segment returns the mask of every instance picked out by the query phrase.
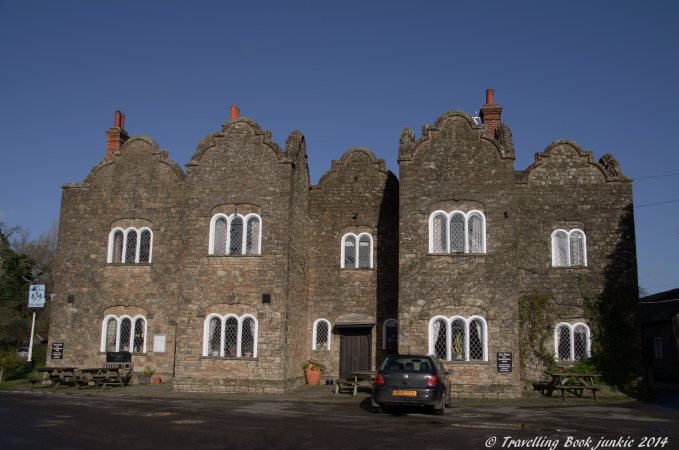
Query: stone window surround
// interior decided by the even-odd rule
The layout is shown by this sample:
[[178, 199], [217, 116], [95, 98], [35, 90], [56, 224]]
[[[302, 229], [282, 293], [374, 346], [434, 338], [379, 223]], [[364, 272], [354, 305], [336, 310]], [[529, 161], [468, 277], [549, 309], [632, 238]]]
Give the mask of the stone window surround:
[[[110, 231], [109, 236], [107, 260], [107, 263], [112, 264], [152, 264], [153, 239], [153, 231], [148, 227], [142, 227], [138, 229], [134, 227], [130, 227], [124, 230], [120, 227], [115, 227]], [[135, 257], [135, 261], [131, 262], [125, 261], [126, 257], [127, 239], [129, 232], [133, 230], [137, 232], [137, 239]], [[150, 235], [149, 250], [149, 261], [140, 263], [139, 260], [141, 240], [141, 235], [143, 231], [149, 231]], [[121, 231], [123, 233], [123, 237], [121, 263], [113, 263], [114, 253], [114, 236], [117, 231]]]
[[[208, 254], [215, 256], [236, 256], [240, 255], [249, 256], [260, 255], [262, 250], [261, 244], [263, 232], [263, 222], [261, 216], [255, 213], [249, 213], [244, 216], [240, 214], [236, 213], [229, 215], [218, 213], [211, 217], [209, 235], [209, 245]], [[231, 236], [230, 228], [232, 219], [239, 216], [243, 221], [242, 239], [241, 254], [214, 254], [215, 228], [216, 221], [220, 218], [224, 218], [227, 223], [227, 230], [229, 230], [227, 234], [226, 249], [228, 250], [229, 248]], [[246, 252], [247, 222], [251, 217], [255, 217], [259, 219], [259, 232], [257, 248], [258, 248], [258, 253], [248, 254]]]
[[[255, 316], [251, 314], [245, 314], [240, 317], [234, 314], [227, 314], [223, 316], [216, 313], [212, 313], [207, 316], [204, 322], [202, 358], [215, 359], [252, 359], [257, 358], [258, 332], [258, 322]], [[224, 350], [225, 328], [225, 323], [228, 318], [235, 318], [238, 324], [237, 339], [237, 345], [236, 356], [227, 356], [223, 355]], [[221, 331], [220, 356], [213, 356], [208, 354], [209, 340], [209, 325], [210, 321], [213, 317], [217, 317], [221, 319]], [[242, 354], [242, 323], [247, 318], [253, 319], [254, 324], [252, 357], [237, 356]]]
[[[428, 354], [437, 354], [434, 347], [435, 343], [433, 338], [434, 334], [433, 329], [434, 324], [437, 320], [442, 319], [446, 322], [447, 326], [446, 334], [447, 342], [447, 356], [443, 363], [457, 362], [458, 363], [479, 363], [488, 361], [488, 326], [486, 320], [482, 317], [474, 314], [467, 319], [461, 316], [453, 316], [449, 318], [442, 315], [437, 315], [430, 320], [428, 326]], [[454, 361], [450, 359], [452, 339], [451, 326], [452, 322], [459, 319], [465, 323], [465, 361]], [[469, 349], [469, 324], [476, 319], [480, 319], [483, 324], [483, 360], [471, 360]]]
[[[552, 263], [552, 267], [585, 267], [588, 265], [587, 256], [587, 248], [586, 233], [580, 229], [576, 228], [569, 231], [562, 229], [557, 229], [552, 232], [551, 237]], [[570, 259], [570, 241], [572, 234], [576, 233], [578, 232], [582, 234], [583, 242], [583, 246], [584, 266], [572, 266]], [[556, 235], [560, 232], [566, 233], [568, 237], [568, 263], [565, 265], [556, 265], [556, 248], [555, 250], [556, 242]]]
[[[330, 322], [327, 320], [322, 318], [316, 320], [313, 325], [312, 350], [331, 350], [331, 332], [332, 328]], [[317, 348], [317, 328], [319, 323], [323, 322], [327, 324], [327, 348], [323, 349]]]
[[[574, 357], [574, 351], [575, 353], [574, 344], [575, 341], [574, 336], [575, 327], [582, 326], [586, 329], [586, 357], [591, 357], [591, 341], [590, 337], [591, 335], [590, 328], [585, 324], [581, 322], [577, 322], [573, 326], [566, 322], [559, 322], [554, 329], [554, 347], [555, 351], [554, 354], [557, 362], [569, 362], [567, 363], [577, 362]], [[568, 328], [570, 332], [570, 355], [568, 355], [568, 359], [560, 359], [559, 350], [559, 331], [562, 326], [564, 326]]]
[[[446, 254], [466, 254], [481, 255], [486, 254], [486, 221], [485, 214], [481, 211], [473, 209], [466, 213], [460, 210], [454, 210], [448, 213], [442, 210], [436, 210], [430, 214], [428, 223], [429, 235], [428, 253], [437, 255]], [[458, 213], [464, 215], [464, 252], [456, 253], [451, 253], [450, 249], [451, 245], [450, 232], [450, 219], [453, 215]], [[446, 216], [446, 238], [447, 251], [443, 253], [434, 253], [434, 239], [433, 226], [434, 218], [441, 213]], [[473, 215], [478, 215], [481, 219], [481, 240], [482, 238], [481, 247], [482, 251], [477, 253], [470, 253], [469, 248], [468, 224], [469, 218]]]
[[[371, 233], [363, 232], [357, 235], [353, 233], [347, 233], [342, 237], [341, 242], [341, 268], [350, 270], [353, 269], [373, 269], [373, 239]], [[355, 263], [357, 267], [353, 268], [345, 268], [345, 242], [347, 238], [353, 236], [356, 240], [356, 250]], [[366, 236], [369, 238], [370, 246], [370, 258], [369, 267], [358, 267], [359, 263], [359, 243], [362, 236]]]
[[397, 340], [395, 344], [398, 344], [398, 320], [393, 318], [392, 318], [385, 320], [383, 324], [383, 350], [388, 350], [387, 335], [387, 327], [390, 326], [395, 325], [397, 328]]
[[128, 315], [123, 315], [119, 317], [109, 313], [102, 321], [102, 327], [100, 350], [101, 354], [106, 352], [107, 326], [108, 320], [112, 318], [116, 319], [117, 323], [116, 342], [116, 346], [115, 351], [120, 351], [120, 336], [122, 320], [126, 318], [131, 320], [130, 341], [130, 348], [133, 349], [134, 335], [135, 324], [138, 319], [142, 319], [144, 323], [143, 334], [143, 352], [131, 352], [138, 354], [146, 354], [147, 333], [148, 321], [144, 316], [140, 315], [134, 316], [133, 318]]

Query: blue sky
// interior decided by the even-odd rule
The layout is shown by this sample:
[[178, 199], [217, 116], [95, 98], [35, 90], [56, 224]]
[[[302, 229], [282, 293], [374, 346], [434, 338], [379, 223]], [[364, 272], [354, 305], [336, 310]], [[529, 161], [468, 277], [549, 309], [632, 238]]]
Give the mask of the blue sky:
[[516, 152], [515, 170], [525, 169], [548, 144], [558, 139], [571, 139], [598, 158], [611, 152], [634, 182], [640, 285], [652, 293], [679, 287], [679, 202], [640, 207], [649, 204], [679, 199], [679, 177], [640, 178], [679, 173], [675, 130], [679, 113], [676, 82], [679, 2], [655, 1], [652, 8], [640, 2], [528, 2], [491, 1], [477, 2], [296, 2], [12, 1], [0, 1], [0, 156], [0, 219], [11, 225], [24, 225], [36, 236], [59, 214], [61, 184], [80, 181], [106, 153], [106, 129], [112, 126], [116, 108], [126, 114], [125, 129], [132, 135], [151, 135], [181, 166], [190, 160], [199, 140], [229, 120], [229, 106], [238, 105], [242, 115], [256, 120], [283, 147], [290, 132], [299, 128], [306, 137], [312, 184], [347, 150], [358, 145], [370, 149], [398, 175], [397, 153], [400, 131], [407, 125], [417, 132], [448, 110], [461, 110], [472, 114], [484, 104], [486, 88], [495, 88], [495, 101], [503, 107], [502, 119], [512, 130]]

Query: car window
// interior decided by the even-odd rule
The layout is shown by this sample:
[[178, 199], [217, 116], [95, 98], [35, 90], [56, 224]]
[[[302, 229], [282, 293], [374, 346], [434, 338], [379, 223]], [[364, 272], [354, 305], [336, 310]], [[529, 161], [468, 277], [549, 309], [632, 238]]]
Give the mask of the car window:
[[420, 372], [435, 373], [436, 371], [433, 361], [427, 357], [413, 357], [391, 356], [385, 359], [380, 369], [380, 370], [387, 371]]

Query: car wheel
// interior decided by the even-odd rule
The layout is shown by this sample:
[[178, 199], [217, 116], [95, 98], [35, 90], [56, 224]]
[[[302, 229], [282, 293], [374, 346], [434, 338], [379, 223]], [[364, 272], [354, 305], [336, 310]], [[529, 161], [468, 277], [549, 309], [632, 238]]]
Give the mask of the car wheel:
[[436, 415], [444, 415], [445, 413], [445, 392], [443, 396], [442, 394], [441, 400], [439, 405], [434, 407], [434, 411]]

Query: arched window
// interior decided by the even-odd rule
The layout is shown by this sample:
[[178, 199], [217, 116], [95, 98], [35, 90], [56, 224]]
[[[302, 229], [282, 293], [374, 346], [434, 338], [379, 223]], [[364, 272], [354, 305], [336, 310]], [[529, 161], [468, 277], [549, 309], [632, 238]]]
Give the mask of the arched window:
[[319, 319], [314, 322], [313, 327], [313, 333], [312, 350], [330, 350], [330, 322], [324, 319]]
[[443, 211], [436, 211], [431, 214], [429, 224], [429, 253], [486, 253], [486, 247], [485, 236], [486, 232], [485, 217], [482, 212], [474, 210], [466, 213], [459, 211], [454, 211], [449, 214]]
[[217, 214], [212, 217], [210, 224], [209, 254], [218, 255], [261, 254], [262, 220], [257, 214], [249, 214], [244, 217], [239, 214], [234, 214], [229, 217], [223, 214]]
[[216, 314], [211, 314], [204, 320], [204, 329], [203, 356], [220, 357], [257, 357], [257, 346], [258, 324], [254, 316], [247, 314], [241, 317], [231, 314], [223, 316]]
[[138, 230], [132, 227], [124, 231], [120, 228], [114, 228], [109, 235], [109, 243], [107, 263], [150, 263], [152, 255], [152, 247], [153, 235], [151, 230], [145, 227]]
[[348, 233], [342, 237], [341, 268], [373, 268], [373, 263], [372, 248], [373, 244], [371, 235], [367, 233], [362, 233], [357, 236], [352, 233]]
[[584, 360], [590, 357], [590, 331], [588, 326], [582, 323], [577, 323], [573, 326], [567, 323], [562, 322], [556, 326], [554, 338], [555, 346], [555, 356], [558, 361], [579, 361]]
[[398, 321], [395, 319], [389, 319], [384, 322], [383, 331], [383, 350], [396, 351], [398, 350]]
[[556, 267], [563, 266], [587, 266], [586, 247], [586, 237], [583, 231], [576, 229], [570, 230], [569, 232], [559, 229], [552, 232], [552, 265]]
[[133, 319], [126, 315], [119, 317], [113, 315], [109, 315], [102, 321], [102, 334], [100, 351], [105, 352], [109, 352], [128, 351], [136, 353], [146, 353], [146, 336], [147, 326], [146, 319], [142, 316], [135, 316]]
[[445, 360], [468, 361], [488, 361], [487, 338], [487, 326], [485, 320], [478, 316], [472, 316], [467, 319], [459, 316], [448, 318], [441, 316], [436, 316], [429, 322], [429, 354], [436, 354], [439, 359]]

